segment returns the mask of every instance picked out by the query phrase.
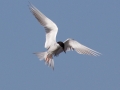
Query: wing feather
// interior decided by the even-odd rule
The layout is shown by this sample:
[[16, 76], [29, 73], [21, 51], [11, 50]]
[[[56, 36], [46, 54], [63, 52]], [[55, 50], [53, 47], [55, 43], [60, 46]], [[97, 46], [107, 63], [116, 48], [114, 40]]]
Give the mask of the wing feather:
[[56, 36], [58, 31], [58, 27], [57, 26], [53, 21], [48, 18], [34, 6], [31, 4], [29, 6], [30, 10], [35, 17], [44, 28], [45, 28], [46, 36], [45, 48], [47, 48], [48, 49], [55, 41], [56, 43]]
[[[100, 54], [100, 53], [85, 46], [81, 44], [75, 40], [71, 39], [66, 39], [68, 40], [64, 41], [65, 49], [65, 51], [75, 50], [77, 53], [82, 54], [90, 55], [95, 56], [99, 56]], [[62, 51], [63, 53], [63, 49], [61, 48], [56, 52], [55, 56], [59, 55]]]
[[100, 53], [85, 46], [81, 44], [75, 40], [71, 39], [67, 39], [65, 42], [65, 50], [70, 50], [69, 47], [73, 48], [77, 53], [82, 54], [91, 55], [95, 56], [99, 56], [100, 54]]

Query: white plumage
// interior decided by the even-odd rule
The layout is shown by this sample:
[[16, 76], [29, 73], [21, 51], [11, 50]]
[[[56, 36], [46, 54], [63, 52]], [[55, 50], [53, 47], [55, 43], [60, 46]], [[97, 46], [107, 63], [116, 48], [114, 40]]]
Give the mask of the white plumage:
[[[100, 53], [85, 46], [76, 41], [77, 40], [71, 39], [70, 38], [65, 41], [64, 42], [65, 47], [65, 51], [75, 50], [77, 53], [82, 54], [91, 55], [95, 56], [99, 56], [100, 54]], [[63, 53], [63, 49], [61, 47], [55, 54], [56, 56], [60, 54], [62, 51]]]
[[45, 48], [48, 49], [52, 44], [56, 43], [56, 37], [58, 30], [58, 28], [55, 23], [48, 18], [43, 14], [34, 6], [31, 4], [30, 7], [31, 12], [32, 12], [35, 17], [45, 29], [46, 33], [46, 37]]
[[46, 52], [41, 52], [35, 53], [38, 57], [41, 60], [45, 60], [45, 63], [49, 65], [48, 66], [52, 67], [54, 70], [54, 63], [53, 56], [57, 56], [62, 52], [64, 51], [66, 54], [66, 51], [75, 50], [77, 53], [82, 54], [97, 56], [101, 55], [100, 54], [100, 53], [85, 46], [81, 44], [77, 41], [73, 39], [70, 38], [66, 40], [63, 42], [59, 41], [61, 42], [56, 42], [56, 36], [58, 31], [58, 27], [57, 26], [53, 21], [48, 18], [42, 13], [34, 6], [31, 3], [30, 5], [30, 9], [33, 14], [35, 17], [45, 29], [46, 34], [46, 38], [45, 47], [47, 50]]

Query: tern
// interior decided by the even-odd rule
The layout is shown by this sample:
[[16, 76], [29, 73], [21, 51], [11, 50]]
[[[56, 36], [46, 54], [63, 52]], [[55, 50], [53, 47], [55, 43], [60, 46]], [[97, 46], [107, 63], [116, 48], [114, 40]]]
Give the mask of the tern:
[[38, 52], [33, 54], [36, 54], [40, 60], [44, 60], [46, 64], [52, 68], [54, 71], [54, 63], [53, 56], [58, 56], [60, 53], [65, 52], [66, 54], [66, 51], [74, 50], [79, 54], [83, 54], [95, 56], [99, 56], [100, 54], [100, 53], [83, 45], [77, 41], [71, 38], [69, 38], [63, 42], [61, 41], [56, 42], [56, 37], [58, 30], [58, 28], [56, 24], [51, 20], [47, 17], [34, 6], [35, 5], [30, 4], [29, 6], [30, 10], [35, 17], [39, 22], [45, 29], [46, 35], [45, 48], [48, 50], [44, 52]]

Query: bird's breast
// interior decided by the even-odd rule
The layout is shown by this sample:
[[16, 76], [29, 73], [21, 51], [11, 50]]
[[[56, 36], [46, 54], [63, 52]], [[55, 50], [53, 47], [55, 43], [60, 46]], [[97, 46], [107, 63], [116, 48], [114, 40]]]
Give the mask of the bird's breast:
[[50, 54], [54, 54], [60, 47], [59, 44], [53, 44], [55, 45], [51, 45], [51, 46], [48, 50], [49, 55]]

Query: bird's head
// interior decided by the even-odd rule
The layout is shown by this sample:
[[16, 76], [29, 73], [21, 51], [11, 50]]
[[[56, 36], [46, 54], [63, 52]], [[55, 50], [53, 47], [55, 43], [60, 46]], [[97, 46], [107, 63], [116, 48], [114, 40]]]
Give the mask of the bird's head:
[[65, 48], [65, 46], [63, 42], [61, 41], [56, 42], [61, 46], [64, 52], [66, 53]]

